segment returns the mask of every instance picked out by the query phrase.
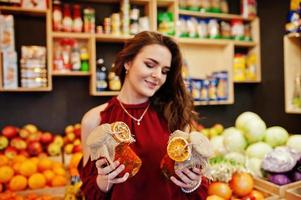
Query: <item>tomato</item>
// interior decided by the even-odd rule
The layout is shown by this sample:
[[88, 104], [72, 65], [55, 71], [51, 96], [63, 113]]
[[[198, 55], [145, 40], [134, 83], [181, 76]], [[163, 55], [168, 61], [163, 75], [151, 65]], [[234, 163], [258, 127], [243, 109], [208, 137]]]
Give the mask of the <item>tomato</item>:
[[208, 195], [216, 195], [223, 198], [227, 200], [231, 198], [232, 194], [232, 191], [229, 185], [225, 183], [221, 182], [214, 182], [210, 184], [208, 188]]
[[254, 197], [255, 199], [256, 200], [264, 200], [265, 199], [264, 195], [260, 192], [256, 190], [252, 190], [250, 194], [247, 195], [250, 197]]
[[243, 197], [247, 195], [252, 191], [254, 186], [254, 182], [252, 177], [250, 174], [243, 172], [236, 172], [238, 173], [234, 173], [230, 182], [230, 186], [234, 194], [240, 197]]

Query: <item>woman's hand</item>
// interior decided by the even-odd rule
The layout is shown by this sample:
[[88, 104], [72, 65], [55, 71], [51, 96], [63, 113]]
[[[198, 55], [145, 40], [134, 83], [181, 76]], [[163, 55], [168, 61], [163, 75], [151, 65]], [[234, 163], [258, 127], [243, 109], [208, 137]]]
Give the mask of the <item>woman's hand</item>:
[[129, 173], [125, 173], [123, 177], [118, 178], [117, 176], [125, 169], [125, 166], [124, 165], [119, 163], [119, 161], [115, 161], [110, 165], [106, 165], [107, 163], [106, 159], [102, 158], [104, 159], [101, 159], [97, 160], [95, 164], [98, 172], [98, 175], [96, 179], [97, 184], [100, 190], [104, 192], [108, 192], [112, 187], [114, 184], [121, 183], [125, 182], [129, 176]]
[[172, 182], [183, 189], [188, 191], [193, 189], [200, 183], [202, 175], [201, 174], [201, 170], [198, 168], [194, 167], [192, 170], [187, 168], [185, 168], [181, 170], [176, 170], [175, 172], [179, 179], [178, 179], [173, 176], [170, 178]]

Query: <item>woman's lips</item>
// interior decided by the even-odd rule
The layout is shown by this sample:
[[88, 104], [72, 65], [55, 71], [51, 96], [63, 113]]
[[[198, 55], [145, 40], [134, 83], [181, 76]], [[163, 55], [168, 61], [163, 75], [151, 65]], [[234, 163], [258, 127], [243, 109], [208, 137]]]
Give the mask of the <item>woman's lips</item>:
[[158, 84], [157, 84], [153, 82], [147, 81], [146, 79], [147, 86], [151, 89], [155, 89]]

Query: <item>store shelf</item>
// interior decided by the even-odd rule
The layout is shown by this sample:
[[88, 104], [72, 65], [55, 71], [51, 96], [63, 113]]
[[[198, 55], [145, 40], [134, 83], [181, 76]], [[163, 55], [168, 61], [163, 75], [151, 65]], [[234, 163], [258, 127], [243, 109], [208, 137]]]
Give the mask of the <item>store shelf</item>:
[[47, 12], [47, 10], [30, 9], [26, 8], [17, 7], [11, 6], [0, 6], [0, 11], [5, 13], [18, 14], [25, 14], [39, 16], [46, 16]]
[[197, 106], [213, 105], [229, 105], [235, 103], [231, 101], [194, 101], [194, 105]]
[[171, 6], [176, 2], [173, 0], [157, 0], [157, 6], [162, 7]]
[[121, 35], [105, 34], [96, 34], [95, 37], [96, 41], [101, 42], [124, 42], [128, 39], [130, 39], [134, 37], [130, 35]]
[[259, 83], [262, 81], [258, 80], [247, 80], [243, 81], [234, 81], [235, 84], [245, 84], [252, 83], [250, 84], [255, 83]]
[[52, 74], [54, 76], [89, 76], [92, 74], [89, 72], [73, 71], [65, 72], [57, 71], [53, 71]]
[[179, 10], [179, 15], [191, 16], [195, 17], [206, 18], [214, 18], [226, 20], [239, 19], [246, 21], [251, 21], [255, 19], [256, 18], [246, 18], [240, 15], [231, 14], [221, 13], [206, 13], [194, 11], [183, 10]]
[[49, 87], [33, 88], [26, 88], [18, 87], [20, 88], [12, 89], [8, 89], [0, 88], [0, 92], [38, 92], [49, 91], [53, 90]]
[[257, 45], [256, 42], [240, 41], [233, 40], [221, 39], [211, 39], [193, 38], [175, 38], [179, 43], [186, 44], [191, 44], [208, 45], [224, 45], [233, 44], [238, 47], [254, 47]]
[[96, 96], [117, 96], [119, 93], [119, 91], [103, 91], [99, 92], [96, 91], [92, 93], [91, 91], [91, 95]]
[[83, 39], [89, 39], [95, 34], [89, 33], [81, 33], [65, 32], [52, 32], [51, 34], [53, 38], [68, 38]]

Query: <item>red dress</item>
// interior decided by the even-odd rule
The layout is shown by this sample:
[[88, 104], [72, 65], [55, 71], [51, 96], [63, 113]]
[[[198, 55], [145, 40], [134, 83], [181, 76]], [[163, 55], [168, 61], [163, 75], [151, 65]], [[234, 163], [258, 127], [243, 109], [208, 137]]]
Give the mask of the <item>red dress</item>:
[[[165, 177], [161, 172], [160, 166], [160, 162], [166, 152], [166, 147], [170, 133], [168, 130], [166, 120], [160, 118], [155, 110], [150, 107], [144, 116], [140, 124], [140, 125], [128, 116], [121, 107], [115, 96], [108, 102], [108, 106], [106, 108], [101, 114], [101, 123], [111, 123], [117, 121], [123, 121], [128, 125], [137, 142], [131, 144], [131, 148], [135, 151], [142, 161], [142, 166], [137, 174], [123, 183], [115, 184], [108, 193], [104, 193], [97, 187], [96, 180], [97, 172], [94, 161], [89, 160], [86, 165], [82, 168], [82, 160], [79, 166], [80, 175], [83, 183], [82, 190], [87, 200], [111, 199], [114, 200], [156, 200], [154, 199], [171, 200], [200, 199], [205, 199], [207, 195], [207, 190], [208, 182], [204, 178], [202, 184], [197, 191], [187, 194], [181, 191], [181, 188], [176, 185]], [[137, 118], [141, 116], [148, 104], [148, 102], [140, 104], [123, 104], [127, 111]]]

